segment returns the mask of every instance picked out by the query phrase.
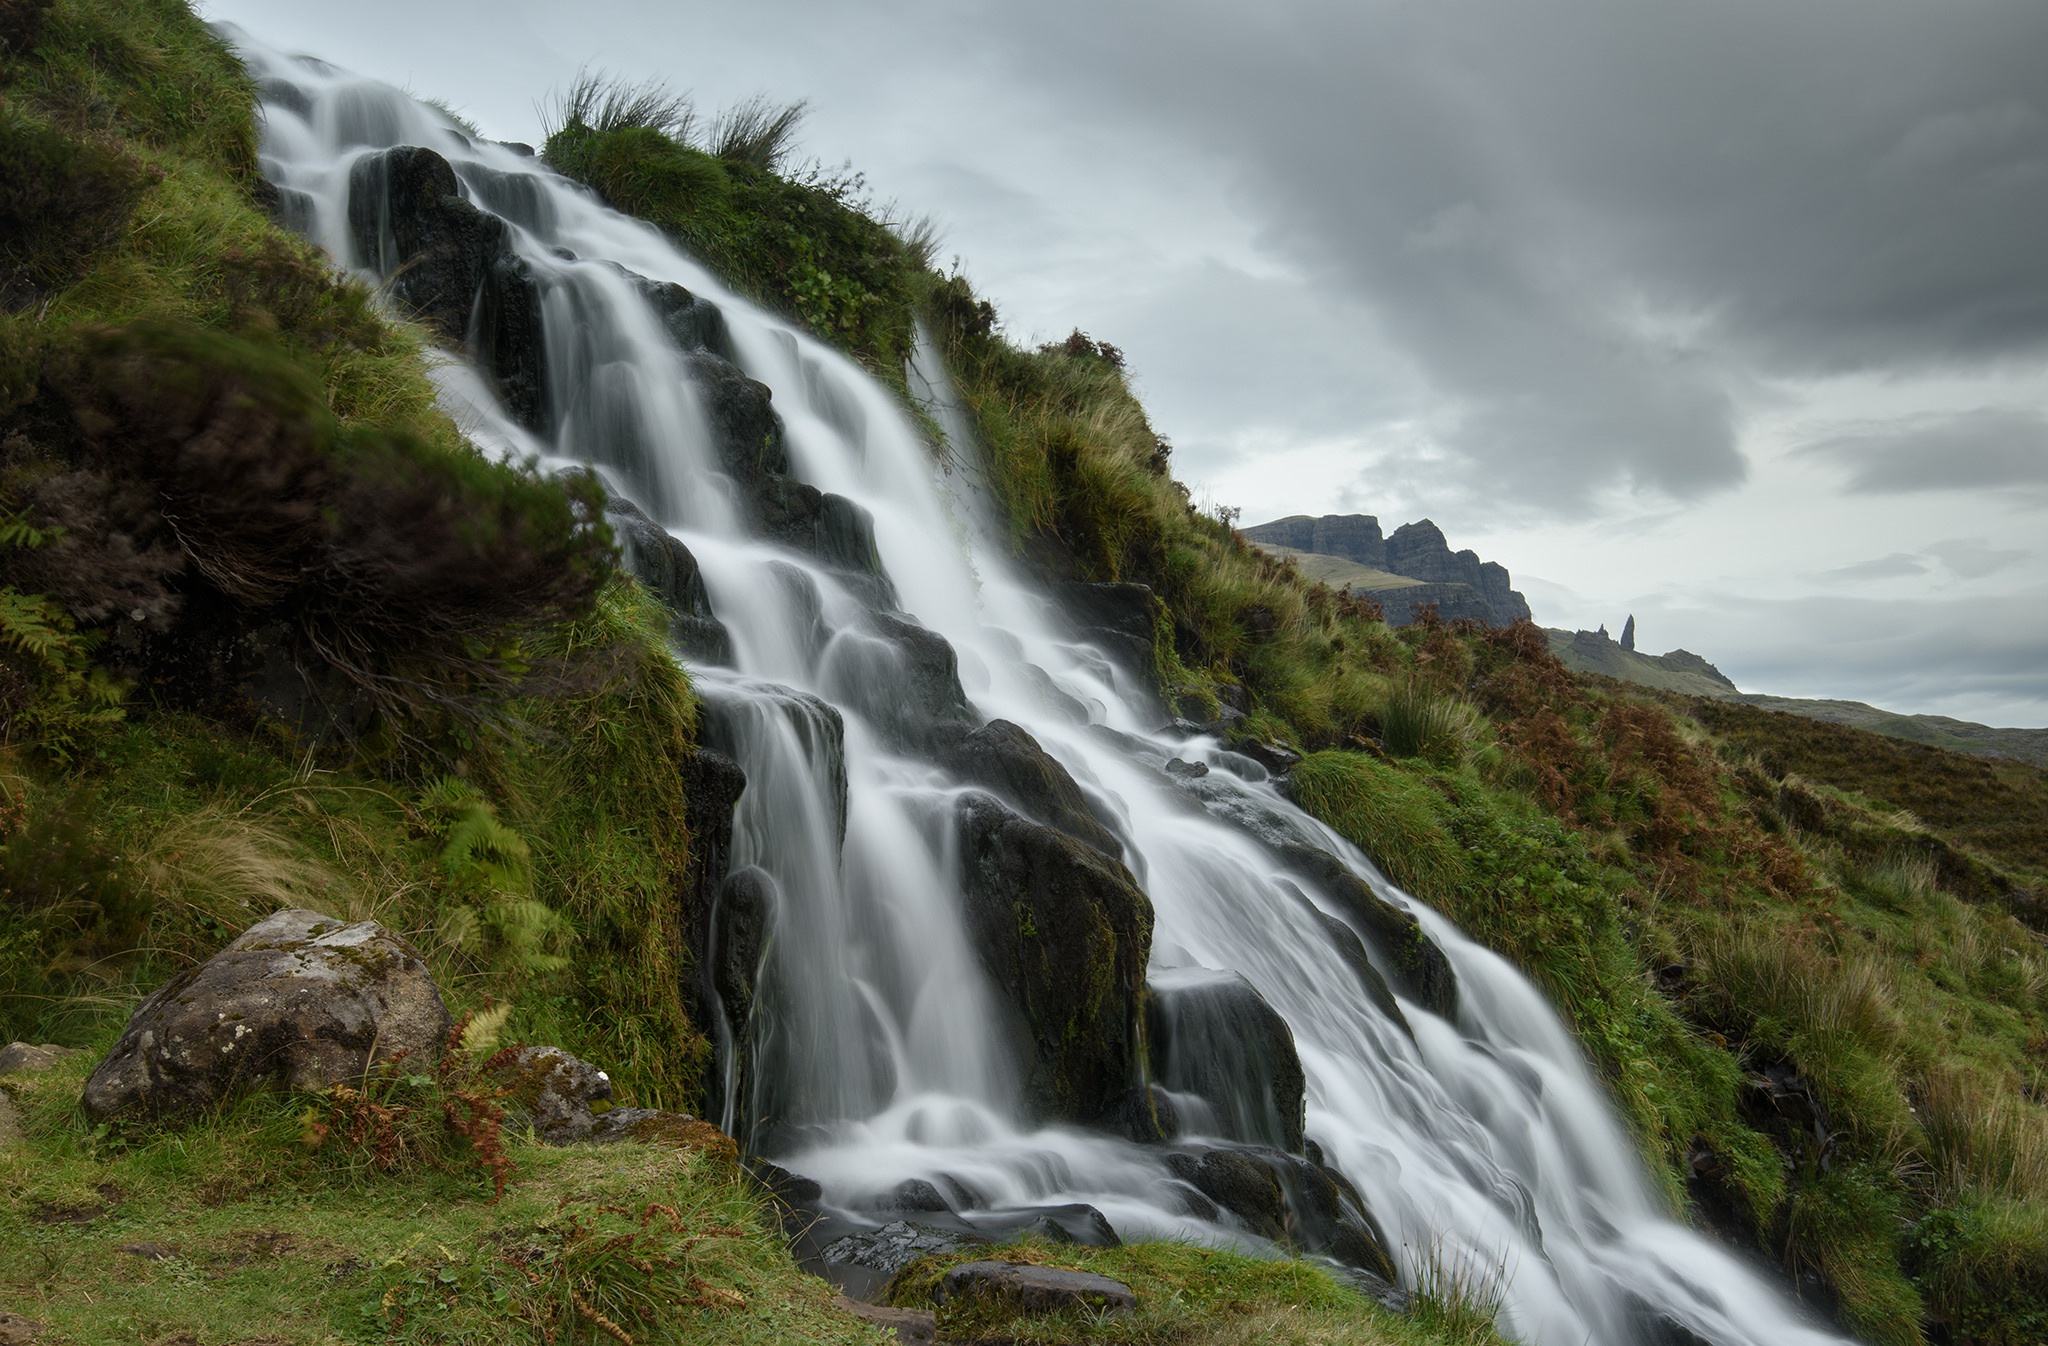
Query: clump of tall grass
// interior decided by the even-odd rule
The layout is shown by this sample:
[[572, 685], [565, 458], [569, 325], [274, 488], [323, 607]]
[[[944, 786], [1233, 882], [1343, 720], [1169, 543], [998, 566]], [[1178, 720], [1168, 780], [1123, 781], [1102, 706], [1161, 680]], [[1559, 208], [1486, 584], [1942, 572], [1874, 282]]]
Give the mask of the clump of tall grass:
[[1910, 1164], [1918, 1127], [1899, 1081], [1912, 1053], [1911, 1028], [1901, 1005], [1894, 969], [1884, 955], [1854, 940], [1832, 948], [1825, 937], [1805, 928], [1743, 918], [1703, 940], [1699, 958], [1703, 984], [1712, 987], [1722, 1013], [1747, 1025], [1747, 1036], [1757, 1044], [1786, 1055], [1812, 1083], [1834, 1130], [1859, 1137], [1865, 1152], [1893, 1164]]
[[2004, 1081], [1966, 1066], [1945, 1063], [1928, 1072], [1921, 1086], [1918, 1113], [1927, 1138], [1926, 1159], [1938, 1188], [1946, 1195], [1971, 1191], [2023, 1201], [2048, 1197], [2048, 1110], [2016, 1094]]
[[808, 110], [806, 100], [779, 105], [756, 93], [716, 115], [707, 129], [704, 148], [717, 157], [772, 172], [781, 168], [795, 148], [796, 132]]
[[549, 137], [573, 125], [601, 133], [640, 129], [655, 130], [685, 144], [694, 144], [697, 116], [691, 95], [672, 91], [665, 81], [656, 79], [634, 84], [587, 67], [542, 115]]
[[1418, 757], [1446, 763], [1461, 759], [1477, 738], [1480, 717], [1476, 708], [1458, 698], [1432, 688], [1417, 680], [1397, 685], [1379, 708], [1378, 717], [1382, 741], [1389, 754], [1398, 757]]
[[178, 906], [238, 930], [281, 908], [302, 907], [325, 911], [347, 910], [352, 905], [353, 889], [333, 869], [309, 857], [276, 827], [217, 805], [207, 805], [176, 815], [156, 837], [142, 860], [142, 879], [160, 911]]
[[1414, 1302], [1411, 1312], [1414, 1321], [1431, 1334], [1431, 1339], [1457, 1343], [1485, 1343], [1499, 1340], [1496, 1330], [1512, 1274], [1504, 1257], [1483, 1258], [1472, 1252], [1452, 1252], [1441, 1236], [1434, 1236], [1414, 1267]]

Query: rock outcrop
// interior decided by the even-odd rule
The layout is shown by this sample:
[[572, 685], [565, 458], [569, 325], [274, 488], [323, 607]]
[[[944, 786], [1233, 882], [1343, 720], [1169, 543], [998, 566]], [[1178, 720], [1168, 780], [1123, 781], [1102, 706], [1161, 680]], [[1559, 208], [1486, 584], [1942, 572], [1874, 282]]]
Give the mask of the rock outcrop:
[[1190, 1188], [1194, 1201], [1206, 1203], [1189, 1211], [1201, 1218], [1215, 1219], [1218, 1211], [1228, 1212], [1248, 1232], [1298, 1251], [1325, 1256], [1391, 1285], [1398, 1279], [1383, 1236], [1355, 1186], [1339, 1172], [1325, 1164], [1314, 1146], [1305, 1157], [1264, 1147], [1190, 1145], [1168, 1154], [1168, 1168]]
[[209, 961], [169, 980], [136, 1009], [121, 1037], [87, 1082], [81, 1103], [98, 1120], [134, 1115], [156, 1117], [197, 1112], [253, 1087], [274, 1084], [299, 1089], [319, 1089], [361, 1077], [375, 1065], [403, 1057], [424, 1064], [438, 1058], [450, 1026], [449, 1016], [425, 963], [409, 943], [371, 920], [349, 924], [316, 912], [289, 908], [260, 921]]
[[1036, 1315], [1081, 1308], [1100, 1315], [1127, 1312], [1136, 1307], [1136, 1296], [1126, 1284], [1098, 1274], [1001, 1261], [979, 1261], [961, 1264], [947, 1270], [933, 1294], [934, 1302], [941, 1305], [963, 1301], [1000, 1306], [1018, 1314]]
[[420, 146], [400, 146], [358, 158], [350, 173], [349, 223], [357, 261], [390, 278], [391, 298], [454, 345], [463, 348], [495, 384], [507, 407], [529, 428], [544, 430], [550, 421], [541, 326], [540, 293], [530, 268], [514, 251], [505, 221], [476, 207], [463, 194], [452, 167], [441, 155]]
[[1142, 1036], [1140, 1006], [1153, 922], [1152, 904], [1121, 863], [1052, 827], [1029, 820], [987, 793], [969, 792], [954, 810], [964, 870], [965, 919], [969, 945], [976, 950], [1002, 1003], [997, 1015], [1021, 1069], [1026, 1103], [1042, 1119], [1093, 1123], [1112, 1115], [1138, 1081]]
[[1210, 1116], [1202, 1131], [1226, 1139], [1298, 1152], [1303, 1146], [1305, 1076], [1289, 1025], [1241, 975], [1189, 968], [1158, 973], [1150, 982], [1147, 1003], [1148, 1042], [1155, 1082], [1172, 1093], [1201, 1100]]
[[1531, 616], [1526, 600], [1513, 587], [1506, 567], [1482, 560], [1470, 549], [1452, 552], [1441, 530], [1429, 518], [1402, 526], [1383, 538], [1377, 518], [1364, 515], [1294, 516], [1242, 530], [1245, 537], [1256, 543], [1350, 561], [1363, 568], [1418, 582], [1396, 586], [1363, 575], [1358, 583], [1330, 582], [1379, 603], [1390, 625], [1401, 626], [1413, 620], [1418, 605], [1433, 605], [1443, 620], [1476, 620], [1492, 626], [1507, 626]]

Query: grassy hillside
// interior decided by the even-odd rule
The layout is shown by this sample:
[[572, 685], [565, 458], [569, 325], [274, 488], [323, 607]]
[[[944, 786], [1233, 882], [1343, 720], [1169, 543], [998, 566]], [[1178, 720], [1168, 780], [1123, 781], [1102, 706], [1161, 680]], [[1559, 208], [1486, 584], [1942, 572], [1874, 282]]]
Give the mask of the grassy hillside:
[[1735, 699], [1764, 710], [1784, 711], [1836, 724], [1867, 730], [1880, 735], [1981, 756], [2010, 758], [2040, 768], [2048, 768], [2048, 729], [1997, 728], [1938, 715], [1905, 715], [1853, 701], [1788, 698], [1748, 693]]

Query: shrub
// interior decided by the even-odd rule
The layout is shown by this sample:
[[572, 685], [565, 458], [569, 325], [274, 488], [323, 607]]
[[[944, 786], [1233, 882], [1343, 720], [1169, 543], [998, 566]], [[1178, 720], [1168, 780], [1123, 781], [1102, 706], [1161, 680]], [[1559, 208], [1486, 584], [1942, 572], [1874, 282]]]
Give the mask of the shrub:
[[[538, 630], [587, 610], [614, 563], [596, 486], [584, 477], [558, 481], [423, 442], [402, 431], [346, 426], [335, 420], [305, 368], [275, 344], [181, 324], [143, 323], [99, 335], [56, 378], [82, 433], [76, 443], [29, 451], [15, 438], [10, 477], [53, 528], [77, 528], [82, 544], [36, 574], [73, 615], [90, 622], [118, 611], [162, 631], [184, 610], [191, 623], [208, 619], [241, 631], [283, 622], [299, 653], [332, 670], [402, 727], [432, 713], [463, 723], [532, 674], [519, 643]], [[176, 547], [177, 570], [158, 559]]]
[[0, 307], [17, 310], [31, 307], [50, 294], [78, 280], [91, 256], [123, 236], [138, 200], [151, 183], [151, 174], [113, 138], [66, 135], [16, 102], [0, 96], [0, 160], [8, 169], [0, 178]]

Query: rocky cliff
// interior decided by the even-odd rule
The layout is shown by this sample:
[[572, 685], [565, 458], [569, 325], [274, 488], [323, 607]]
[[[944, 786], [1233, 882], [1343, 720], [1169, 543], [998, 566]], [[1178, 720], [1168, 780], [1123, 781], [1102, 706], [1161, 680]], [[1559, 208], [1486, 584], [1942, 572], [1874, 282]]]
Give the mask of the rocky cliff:
[[1513, 588], [1508, 570], [1496, 562], [1483, 562], [1470, 548], [1453, 552], [1440, 528], [1428, 519], [1402, 526], [1386, 537], [1375, 515], [1293, 516], [1242, 530], [1245, 537], [1271, 551], [1340, 558], [1379, 575], [1319, 574], [1308, 563], [1302, 568], [1325, 582], [1379, 602], [1390, 624], [1398, 626], [1412, 621], [1419, 605], [1434, 604], [1443, 619], [1474, 619], [1493, 626], [1507, 626], [1532, 616], [1525, 598]]

